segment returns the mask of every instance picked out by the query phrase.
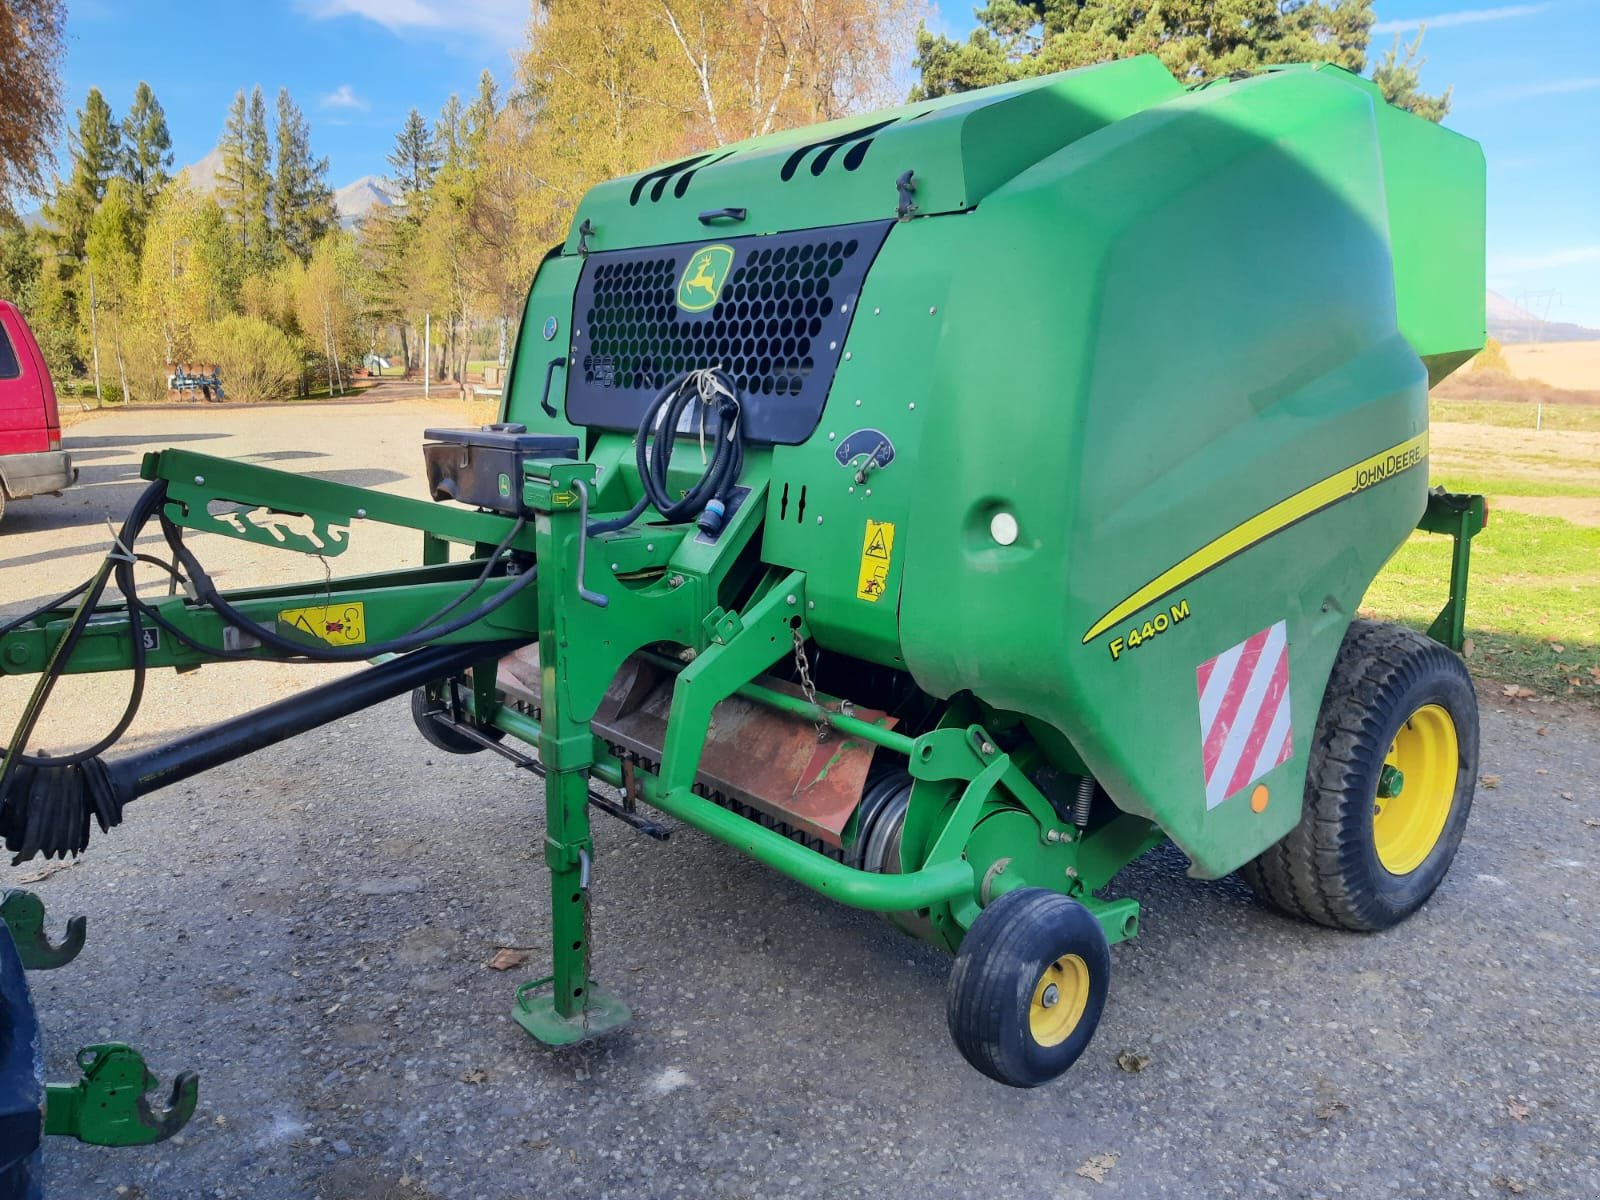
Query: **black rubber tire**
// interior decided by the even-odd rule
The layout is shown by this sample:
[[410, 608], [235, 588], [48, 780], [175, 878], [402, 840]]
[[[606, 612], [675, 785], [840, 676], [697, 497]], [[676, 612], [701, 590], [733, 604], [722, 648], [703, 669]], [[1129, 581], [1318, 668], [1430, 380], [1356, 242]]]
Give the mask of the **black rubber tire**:
[[0, 924], [0, 1200], [40, 1200], [44, 1088], [42, 1074], [41, 1040], [37, 1017], [22, 964], [6, 926]]
[[[959, 948], [947, 987], [947, 1023], [958, 1050], [971, 1065], [992, 1079], [1012, 1087], [1031, 1088], [1050, 1082], [1070, 1068], [1088, 1046], [1103, 1011], [1110, 979], [1110, 949], [1098, 921], [1076, 900], [1041, 888], [1022, 888], [1004, 894], [980, 912]], [[1032, 1033], [1029, 1014], [1035, 988], [1050, 965], [1067, 954], [1079, 955], [1088, 969], [1088, 995], [1084, 1011], [1066, 1039], [1053, 1046], [1041, 1045]]]
[[[1461, 658], [1442, 644], [1402, 626], [1361, 620], [1351, 624], [1334, 665], [1316, 725], [1300, 822], [1285, 838], [1241, 869], [1241, 876], [1261, 898], [1280, 911], [1330, 927], [1358, 931], [1389, 929], [1419, 909], [1443, 880], [1456, 853], [1469, 816], [1476, 783], [1479, 746], [1478, 708], [1471, 678]], [[1403, 723], [1427, 703], [1444, 707], [1455, 726], [1459, 758], [1454, 796], [1441, 833], [1425, 860], [1404, 875], [1391, 874], [1379, 860], [1373, 830], [1373, 808], [1385, 755]]]
[[[418, 731], [433, 746], [448, 753], [463, 755], [481, 752], [487, 748], [463, 736], [450, 726], [442, 723], [433, 714], [438, 711], [438, 704], [429, 697], [427, 687], [420, 687], [413, 690], [411, 697], [411, 712]], [[480, 727], [479, 731], [491, 740], [498, 741], [504, 737], [504, 731], [494, 727]]]

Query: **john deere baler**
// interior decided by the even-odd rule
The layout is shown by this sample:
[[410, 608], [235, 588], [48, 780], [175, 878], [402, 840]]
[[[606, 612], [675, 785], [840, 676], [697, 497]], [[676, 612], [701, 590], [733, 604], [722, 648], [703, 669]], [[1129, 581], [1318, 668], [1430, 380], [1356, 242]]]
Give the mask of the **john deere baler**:
[[[1290, 67], [1186, 90], [1152, 58], [1136, 58], [727, 146], [594, 188], [533, 280], [498, 425], [430, 432], [424, 455], [433, 502], [408, 500], [172, 449], [145, 463], [151, 487], [120, 539], [156, 520], [195, 598], [135, 599], [134, 565], [116, 550], [76, 610], [47, 608], [5, 632], [0, 670], [42, 673], [41, 694], [61, 671], [187, 666], [224, 657], [374, 660], [354, 678], [140, 755], [26, 759], [35, 703], [7, 758], [0, 829], [20, 855], [76, 852], [138, 795], [362, 706], [410, 691], [423, 735], [449, 751], [494, 750], [545, 776], [544, 854], [552, 877], [553, 966], [517, 991], [513, 1018], [547, 1044], [603, 1033], [629, 1017], [590, 938], [591, 807], [664, 838], [663, 812], [824, 893], [955, 952], [947, 1014], [957, 1047], [978, 1070], [1019, 1087], [1054, 1079], [1087, 1046], [1107, 995], [1109, 945], [1138, 933], [1138, 901], [1102, 891], [1122, 865], [1169, 839], [1204, 879], [1239, 870], [1271, 905], [1334, 927], [1380, 930], [1421, 906], [1449, 868], [1474, 794], [1478, 715], [1459, 646], [1470, 537], [1483, 523], [1482, 498], [1429, 493], [1427, 391], [1484, 341], [1484, 166], [1475, 143], [1385, 105], [1371, 83], [1329, 66]], [[375, 520], [422, 531], [422, 565], [340, 583], [222, 593], [183, 539], [193, 528], [334, 557]], [[1456, 536], [1455, 568], [1433, 637], [1352, 618], [1378, 568], [1417, 526]]]

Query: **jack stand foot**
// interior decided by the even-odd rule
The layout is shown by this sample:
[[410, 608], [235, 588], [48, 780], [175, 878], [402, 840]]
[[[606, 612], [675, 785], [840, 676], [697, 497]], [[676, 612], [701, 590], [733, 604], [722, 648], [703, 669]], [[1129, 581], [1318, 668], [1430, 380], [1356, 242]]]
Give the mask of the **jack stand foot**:
[[631, 1012], [620, 998], [589, 981], [583, 1011], [571, 1017], [560, 1015], [554, 1005], [554, 975], [523, 984], [518, 989], [511, 1016], [529, 1035], [545, 1045], [564, 1046], [595, 1037], [625, 1025], [631, 1018]]

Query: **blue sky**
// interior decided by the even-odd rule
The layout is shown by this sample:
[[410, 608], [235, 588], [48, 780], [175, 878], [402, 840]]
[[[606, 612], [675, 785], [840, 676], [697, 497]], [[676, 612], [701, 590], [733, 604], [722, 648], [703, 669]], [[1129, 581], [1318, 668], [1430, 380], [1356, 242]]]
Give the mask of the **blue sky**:
[[[312, 121], [314, 149], [331, 158], [330, 181], [336, 186], [388, 170], [384, 158], [409, 107], [433, 117], [452, 90], [469, 97], [484, 67], [508, 84], [513, 55], [526, 38], [528, 0], [218, 0], [206, 5], [165, 0], [69, 0], [64, 88], [69, 111], [80, 106], [88, 86], [99, 86], [120, 116], [140, 78], [148, 81], [167, 110], [178, 165], [197, 160], [215, 144], [233, 93], [259, 83], [270, 101], [286, 85]], [[1492, 288], [1549, 318], [1600, 327], [1600, 11], [1600, 0], [1458, 7], [1449, 0], [1376, 0], [1375, 52], [1427, 22], [1423, 86], [1432, 91], [1454, 84], [1454, 108], [1446, 124], [1482, 142], [1489, 162], [1489, 278]], [[968, 2], [943, 0], [930, 14], [930, 25], [962, 36], [974, 24]]]

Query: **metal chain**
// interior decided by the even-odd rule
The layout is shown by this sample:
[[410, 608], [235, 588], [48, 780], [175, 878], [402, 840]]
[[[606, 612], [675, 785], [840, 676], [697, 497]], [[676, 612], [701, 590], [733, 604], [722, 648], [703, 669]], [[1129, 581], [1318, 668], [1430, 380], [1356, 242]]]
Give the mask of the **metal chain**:
[[[824, 709], [811, 676], [809, 660], [805, 648], [805, 641], [799, 627], [795, 627], [792, 631], [795, 659], [800, 677], [802, 691], [807, 701], [820, 711]], [[826, 721], [820, 719], [815, 722], [818, 742], [826, 740], [830, 727]]]

